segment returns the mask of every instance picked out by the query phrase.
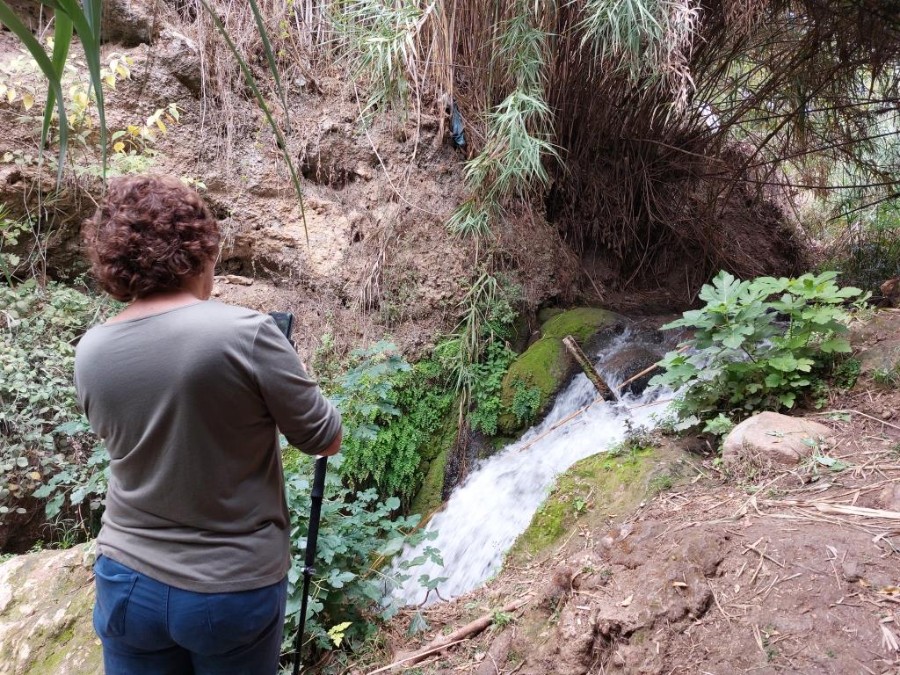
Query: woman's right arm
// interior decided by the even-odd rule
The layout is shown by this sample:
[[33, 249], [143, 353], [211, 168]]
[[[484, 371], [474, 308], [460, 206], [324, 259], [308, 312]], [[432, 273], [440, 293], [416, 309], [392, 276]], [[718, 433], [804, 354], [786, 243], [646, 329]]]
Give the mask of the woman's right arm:
[[253, 371], [266, 405], [280, 431], [291, 444], [307, 454], [330, 456], [340, 451], [342, 435], [340, 414], [322, 394], [315, 380], [309, 377], [298, 356], [290, 346], [271, 318], [267, 317], [259, 327], [252, 346], [252, 361]]

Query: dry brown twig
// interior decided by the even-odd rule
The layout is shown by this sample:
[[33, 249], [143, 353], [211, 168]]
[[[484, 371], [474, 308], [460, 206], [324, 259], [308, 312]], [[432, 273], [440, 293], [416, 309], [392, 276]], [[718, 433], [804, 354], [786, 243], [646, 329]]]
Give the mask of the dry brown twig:
[[[369, 672], [367, 675], [376, 675], [377, 673], [388, 672], [400, 666], [410, 666], [419, 662], [428, 656], [459, 644], [483, 631], [494, 622], [495, 612], [484, 615], [460, 628], [448, 635], [437, 638], [424, 648], [402, 657], [387, 665]], [[531, 593], [508, 604], [498, 611], [505, 613], [515, 612], [530, 601]]]

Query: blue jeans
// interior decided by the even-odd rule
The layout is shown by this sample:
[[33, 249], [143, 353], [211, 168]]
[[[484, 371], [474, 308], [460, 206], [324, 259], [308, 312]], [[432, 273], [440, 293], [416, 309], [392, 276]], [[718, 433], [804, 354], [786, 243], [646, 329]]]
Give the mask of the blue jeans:
[[99, 556], [95, 564], [96, 600], [93, 616], [94, 627], [103, 644], [105, 675], [270, 675], [277, 673], [285, 614], [287, 580], [255, 590], [217, 594], [186, 591], [161, 583], [104, 556]]

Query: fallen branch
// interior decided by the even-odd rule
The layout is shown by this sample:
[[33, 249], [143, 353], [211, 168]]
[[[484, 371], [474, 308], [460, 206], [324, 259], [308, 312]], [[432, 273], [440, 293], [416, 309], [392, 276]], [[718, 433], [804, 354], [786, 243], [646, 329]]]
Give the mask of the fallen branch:
[[791, 500], [765, 500], [764, 504], [770, 505], [789, 506], [805, 508], [813, 508], [823, 513], [839, 515], [852, 515], [870, 518], [874, 518], [896, 520], [900, 520], [900, 511], [892, 511], [840, 504]]
[[421, 661], [431, 654], [435, 653], [464, 642], [468, 638], [464, 638], [451, 643], [438, 645], [434, 647], [416, 652], [404, 658], [398, 660], [388, 665], [369, 672], [367, 675], [375, 675], [378, 673], [386, 672], [401, 665], [412, 665]]
[[518, 451], [523, 451], [529, 448], [559, 428], [563, 426], [585, 412], [595, 404], [603, 399], [599, 395], [596, 399], [586, 406], [575, 411], [558, 422], [554, 424], [548, 429], [523, 445]]
[[591, 362], [581, 349], [575, 339], [571, 336], [565, 336], [562, 341], [566, 348], [584, 372], [588, 378], [594, 385], [599, 394], [606, 400], [615, 400], [616, 396], [596, 370]]
[[[369, 672], [367, 675], [374, 675], [378, 673], [387, 672], [401, 665], [414, 665], [430, 655], [456, 645], [483, 631], [493, 623], [494, 617], [498, 612], [491, 612], [469, 623], [448, 635], [438, 638], [424, 648], [402, 657], [388, 665]], [[525, 605], [532, 596], [528, 595], [503, 607], [499, 612], [508, 613], [515, 611]]]
[[831, 410], [826, 412], [812, 413], [812, 414], [817, 416], [837, 414], [841, 413], [848, 414], [856, 414], [892, 428], [900, 431], [900, 426], [895, 425], [881, 419], [853, 409], [846, 409], [842, 410]]

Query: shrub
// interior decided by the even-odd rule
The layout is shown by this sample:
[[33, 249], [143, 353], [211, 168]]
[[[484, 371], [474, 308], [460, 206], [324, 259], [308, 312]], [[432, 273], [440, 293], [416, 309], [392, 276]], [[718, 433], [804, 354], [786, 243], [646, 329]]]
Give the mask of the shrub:
[[666, 372], [654, 378], [653, 383], [667, 385], [680, 391], [676, 404], [676, 413], [685, 427], [715, 417], [721, 429], [720, 413], [740, 418], [762, 409], [793, 408], [799, 396], [811, 390], [817, 378], [833, 361], [833, 355], [850, 352], [850, 345], [845, 337], [848, 315], [842, 305], [862, 294], [860, 290], [852, 287], [840, 288], [834, 283], [837, 273], [807, 274], [795, 279], [762, 277], [749, 281], [739, 281], [723, 270], [700, 291], [700, 298], [706, 302], [704, 307], [684, 313], [683, 317], [663, 327], [694, 329], [694, 336], [675, 351], [668, 353], [660, 363]]
[[358, 489], [375, 488], [382, 497], [399, 497], [402, 502], [408, 504], [421, 482], [421, 463], [428, 444], [439, 431], [453, 399], [437, 362], [425, 359], [412, 367], [399, 353], [395, 345], [382, 341], [368, 349], [354, 352], [357, 364], [337, 380], [333, 397], [343, 416], [345, 435], [341, 472], [351, 487]]
[[891, 202], [885, 202], [875, 207], [864, 211], [858, 219], [853, 221], [853, 225], [847, 227], [846, 234], [838, 238], [829, 251], [827, 264], [830, 268], [839, 270], [842, 279], [848, 283], [877, 294], [880, 286], [887, 279], [900, 276], [900, 209]]
[[[390, 572], [387, 562], [407, 544], [416, 545], [430, 535], [416, 529], [420, 515], [392, 519], [390, 514], [399, 508], [400, 500], [394, 497], [381, 501], [374, 489], [353, 493], [340, 479], [343, 458], [339, 455], [330, 459], [323, 502], [316, 559], [316, 573], [312, 581], [307, 623], [307, 639], [312, 640], [318, 649], [332, 649], [338, 646], [356, 649], [374, 633], [378, 621], [391, 619], [398, 608], [395, 603], [383, 600], [386, 591], [392, 584], [405, 582], [410, 565], [396, 573]], [[288, 451], [285, 458], [286, 492], [291, 521], [292, 565], [288, 575], [289, 587], [284, 649], [290, 652], [298, 626], [303, 580], [302, 574], [310, 507], [311, 477], [313, 473], [312, 458]], [[439, 560], [437, 552], [429, 547], [427, 558]], [[423, 576], [422, 583], [427, 586], [431, 580]]]
[[90, 515], [99, 509], [105, 490], [106, 453], [99, 441], [91, 432], [77, 404], [73, 380], [75, 343], [88, 327], [112, 311], [114, 304], [107, 299], [88, 295], [52, 282], [43, 288], [33, 279], [15, 286], [0, 286], [0, 367], [0, 503], [0, 513], [5, 513], [25, 496], [46, 499], [46, 515], [52, 519], [63, 511], [76, 510], [84, 527], [99, 521]]
[[487, 343], [482, 360], [471, 365], [472, 374], [471, 397], [472, 409], [467, 418], [471, 428], [490, 436], [497, 435], [499, 417], [503, 412], [501, 397], [502, 383], [509, 366], [515, 358], [515, 354], [502, 341], [492, 341]]

